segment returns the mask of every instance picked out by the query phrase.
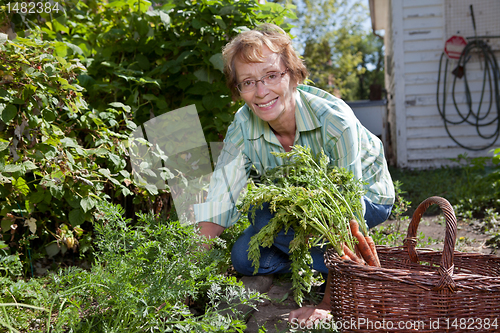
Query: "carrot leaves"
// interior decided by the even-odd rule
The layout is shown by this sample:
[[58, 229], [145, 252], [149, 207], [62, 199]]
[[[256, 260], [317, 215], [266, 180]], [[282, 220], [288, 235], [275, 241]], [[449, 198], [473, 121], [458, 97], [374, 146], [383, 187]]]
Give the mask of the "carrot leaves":
[[[250, 211], [251, 217], [255, 217], [256, 211], [265, 203], [269, 203], [269, 209], [275, 216], [251, 240], [249, 246], [249, 258], [252, 262], [256, 273], [259, 267], [260, 247], [271, 247], [278, 233], [284, 229], [286, 233], [294, 231], [294, 237], [289, 246], [294, 299], [300, 306], [304, 298], [304, 294], [310, 291], [313, 282], [312, 259], [309, 251], [313, 246], [334, 247], [339, 255], [343, 255], [344, 243], [353, 250], [355, 241], [350, 233], [349, 220], [363, 217], [361, 199], [364, 192], [361, 181], [356, 179], [347, 170], [330, 166], [328, 157], [322, 152], [316, 156], [312, 156], [311, 149], [295, 145], [289, 153], [273, 153], [287, 161], [283, 165], [268, 171], [262, 178], [260, 184], [249, 183], [248, 189], [239, 206], [240, 210], [245, 212]], [[365, 227], [364, 221], [358, 225]]]

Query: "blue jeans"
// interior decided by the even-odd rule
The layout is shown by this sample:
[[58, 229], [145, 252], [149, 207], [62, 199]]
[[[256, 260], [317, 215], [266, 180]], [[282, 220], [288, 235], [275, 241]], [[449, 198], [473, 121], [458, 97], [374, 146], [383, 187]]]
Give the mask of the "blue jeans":
[[[251, 222], [251, 224], [236, 241], [232, 249], [231, 256], [233, 266], [238, 273], [245, 275], [253, 275], [254, 269], [251, 262], [248, 258], [248, 247], [251, 237], [259, 232], [275, 214], [270, 213], [267, 202], [262, 209], [257, 209], [254, 221], [249, 212], [248, 217]], [[278, 234], [273, 245], [268, 248], [260, 247], [261, 253], [260, 266], [256, 275], [262, 275], [286, 273], [290, 272], [289, 243], [294, 237], [294, 233], [291, 228], [286, 235], [283, 229]], [[364, 197], [366, 209], [364, 217], [369, 228], [373, 227], [384, 222], [389, 216], [393, 205], [386, 205], [374, 204], [368, 198]], [[324, 274], [328, 274], [328, 270], [325, 265], [323, 256], [326, 248], [315, 247], [310, 250], [313, 261], [312, 268]]]

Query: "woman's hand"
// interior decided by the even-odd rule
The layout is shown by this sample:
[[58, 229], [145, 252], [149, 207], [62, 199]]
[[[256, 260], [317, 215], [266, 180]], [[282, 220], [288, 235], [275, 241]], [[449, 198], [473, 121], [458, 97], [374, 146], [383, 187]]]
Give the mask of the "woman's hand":
[[288, 320], [290, 324], [294, 325], [298, 325], [305, 328], [310, 327], [314, 327], [314, 323], [318, 321], [323, 322], [329, 322], [333, 316], [330, 313], [330, 305], [324, 302], [322, 302], [314, 307], [302, 307], [298, 309], [294, 310], [290, 312]]
[[321, 322], [328, 322], [331, 320], [332, 316], [330, 312], [330, 296], [331, 274], [329, 271], [325, 289], [325, 293], [322, 302], [314, 307], [302, 307], [298, 309], [294, 310], [290, 312], [288, 320], [291, 325], [298, 325], [305, 328], [314, 327], [314, 323], [318, 321]]
[[[200, 231], [200, 235], [204, 236], [208, 239], [209, 239], [220, 236], [220, 234], [224, 231], [224, 227], [221, 226], [214, 223], [208, 222], [199, 222], [198, 224]], [[208, 244], [200, 244], [208, 250], [210, 249], [210, 245]]]

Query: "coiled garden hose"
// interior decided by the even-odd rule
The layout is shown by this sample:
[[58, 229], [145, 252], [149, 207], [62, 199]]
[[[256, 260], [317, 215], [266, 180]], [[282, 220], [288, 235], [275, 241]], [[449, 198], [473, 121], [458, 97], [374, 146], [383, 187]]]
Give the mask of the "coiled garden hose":
[[[454, 105], [457, 113], [461, 119], [457, 121], [453, 121], [448, 118], [446, 107], [446, 85], [449, 61], [447, 57], [444, 70], [442, 101], [440, 103], [440, 89], [442, 65], [445, 54], [444, 51], [440, 57], [436, 97], [438, 110], [444, 122], [445, 128], [448, 134], [453, 141], [461, 147], [473, 151], [477, 151], [484, 150], [493, 146], [496, 142], [500, 134], [500, 95], [499, 91], [500, 73], [498, 63], [493, 52], [488, 44], [482, 40], [475, 39], [467, 43], [458, 61], [458, 65], [452, 72], [454, 76], [451, 93]], [[482, 89], [479, 101], [477, 104], [477, 110], [473, 110], [473, 102], [467, 78], [467, 63], [471, 58], [474, 51], [484, 59], [483, 67], [484, 65]], [[459, 142], [450, 132], [448, 125], [458, 125], [465, 123], [469, 124], [475, 127], [479, 136], [489, 142], [480, 147], [472, 147]], [[457, 105], [455, 89], [458, 79], [464, 79], [467, 112], [462, 112]], [[485, 112], [483, 106], [486, 89], [489, 88], [489, 103]], [[494, 124], [495, 130], [493, 134], [483, 134], [481, 130]], [[496, 112], [496, 116], [490, 120], [486, 120], [492, 112]]]

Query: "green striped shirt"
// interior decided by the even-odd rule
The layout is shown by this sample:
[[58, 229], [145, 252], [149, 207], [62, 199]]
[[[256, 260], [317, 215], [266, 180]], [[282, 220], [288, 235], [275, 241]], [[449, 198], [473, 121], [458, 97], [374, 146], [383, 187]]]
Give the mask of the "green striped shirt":
[[[353, 173], [355, 177], [365, 182], [366, 197], [376, 204], [393, 204], [395, 196], [393, 184], [384, 155], [383, 144], [378, 138], [363, 127], [350, 108], [346, 103], [326, 92], [311, 86], [299, 85], [297, 89], [295, 114], [296, 122], [296, 131], [294, 144], [311, 148], [312, 154], [317, 154], [322, 150], [330, 159], [330, 165], [345, 168]], [[247, 181], [252, 164], [260, 175], [267, 170], [283, 164], [283, 159], [270, 153], [285, 151], [268, 124], [256, 116], [246, 104], [235, 115], [235, 119], [229, 127], [224, 142], [224, 147], [212, 177], [206, 202], [194, 206], [197, 221], [208, 221], [227, 227], [236, 223], [240, 216], [234, 204]]]

